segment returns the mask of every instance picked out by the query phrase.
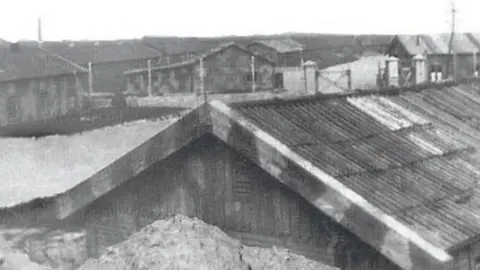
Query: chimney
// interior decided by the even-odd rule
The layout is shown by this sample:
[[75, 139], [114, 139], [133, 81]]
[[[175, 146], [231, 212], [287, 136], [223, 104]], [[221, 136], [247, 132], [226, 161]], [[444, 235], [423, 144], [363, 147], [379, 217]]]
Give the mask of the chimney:
[[10, 48], [12, 52], [19, 52], [20, 50], [20, 44], [17, 42], [13, 43], [11, 43]]
[[42, 38], [42, 30], [41, 17], [39, 17], [38, 20], [38, 30], [37, 28], [38, 34], [38, 45], [40, 49], [42, 46], [43, 41]]

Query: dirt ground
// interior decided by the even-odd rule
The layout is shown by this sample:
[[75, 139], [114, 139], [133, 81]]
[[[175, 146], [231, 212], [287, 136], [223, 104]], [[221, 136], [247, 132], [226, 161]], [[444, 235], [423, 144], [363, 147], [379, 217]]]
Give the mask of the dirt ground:
[[231, 238], [218, 228], [207, 224], [197, 219], [193, 219], [182, 216], [177, 216], [169, 219], [157, 221], [135, 234], [126, 241], [111, 247], [98, 259], [90, 259], [80, 270], [96, 270], [100, 269], [109, 270], [118, 269], [147, 270], [176, 269], [221, 270], [225, 269], [238, 270], [264, 270], [268, 269], [277, 270], [292, 270], [297, 269], [306, 270], [310, 269], [323, 270], [331, 270], [335, 269], [293, 253], [288, 250], [274, 247], [269, 249], [244, 246], [237, 240]]
[[[49, 270], [53, 269], [66, 270], [78, 269], [83, 270], [113, 270], [140, 269], [144, 270], [169, 269], [229, 269], [233, 270], [300, 269], [306, 269], [331, 270], [336, 269], [295, 254], [286, 249], [273, 247], [268, 249], [244, 246], [237, 240], [231, 238], [218, 228], [207, 224], [197, 219], [193, 219], [182, 216], [178, 216], [165, 220], [160, 220], [148, 226], [125, 241], [109, 248], [105, 254], [99, 258], [87, 260], [85, 246], [85, 232], [78, 224], [78, 220], [72, 220], [62, 226], [58, 224], [52, 224], [36, 227], [20, 228], [20, 226], [0, 227], [0, 270]], [[68, 231], [60, 227], [70, 227]]]

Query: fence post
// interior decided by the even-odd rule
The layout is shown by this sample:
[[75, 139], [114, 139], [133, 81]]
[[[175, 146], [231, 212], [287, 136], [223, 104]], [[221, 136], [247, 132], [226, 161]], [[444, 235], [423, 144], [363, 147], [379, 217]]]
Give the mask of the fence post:
[[478, 66], [477, 53], [479, 53], [475, 50], [473, 53], [473, 73], [474, 77], [478, 77], [479, 74], [478, 73], [477, 64]]
[[308, 93], [314, 93], [318, 92], [318, 85], [316, 77], [317, 64], [312, 61], [308, 61], [304, 63], [303, 68], [304, 69], [305, 90]]
[[255, 69], [255, 56], [251, 56], [251, 68], [252, 84], [252, 92], [254, 93], [256, 90], [256, 86]]
[[455, 51], [453, 54], [453, 60], [452, 58], [453, 66], [453, 81], [456, 82], [457, 80], [457, 54]]
[[347, 78], [348, 82], [348, 88], [350, 92], [352, 89], [352, 75], [351, 68], [350, 65], [346, 71]]
[[419, 54], [417, 54], [413, 59], [413, 65], [415, 72], [415, 84], [419, 84], [424, 83], [427, 81], [427, 75], [426, 77], [427, 72], [426, 67], [426, 58]]
[[148, 88], [147, 86], [148, 96], [151, 97], [152, 95], [152, 75], [151, 64], [151, 60], [149, 60], [151, 59], [147, 60], [148, 72]]
[[203, 58], [200, 58], [200, 88], [201, 92], [204, 96], [204, 100], [206, 103], [207, 99], [207, 98], [204, 86], [204, 69]]
[[387, 86], [391, 86], [398, 87], [399, 85], [399, 71], [398, 66], [399, 62], [398, 58], [392, 56], [386, 60], [387, 66], [387, 71], [388, 77]]
[[88, 62], [88, 72], [89, 88], [89, 96], [90, 102], [92, 98], [93, 86], [92, 69], [92, 62]]

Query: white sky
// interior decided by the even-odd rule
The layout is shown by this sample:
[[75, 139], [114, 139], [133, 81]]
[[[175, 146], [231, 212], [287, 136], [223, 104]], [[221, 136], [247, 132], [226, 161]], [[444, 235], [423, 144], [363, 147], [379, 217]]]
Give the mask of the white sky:
[[[144, 35], [204, 36], [231, 35], [268, 34], [287, 32], [344, 33], [352, 34], [373, 33], [379, 34], [448, 32], [450, 28], [450, 0], [293, 0], [238, 0], [234, 1], [220, 0], [89, 0], [72, 1], [62, 0], [2, 0], [0, 22], [0, 38], [12, 41], [37, 38], [37, 17], [42, 16], [43, 40], [82, 39], [108, 39], [140, 37]], [[480, 21], [477, 17], [480, 9], [480, 0], [456, 0], [457, 16], [457, 31], [480, 32]]]

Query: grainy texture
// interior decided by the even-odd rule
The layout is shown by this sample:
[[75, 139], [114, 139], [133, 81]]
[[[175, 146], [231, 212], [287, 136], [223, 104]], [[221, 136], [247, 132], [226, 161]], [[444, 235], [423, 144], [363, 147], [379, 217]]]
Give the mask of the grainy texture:
[[111, 247], [98, 259], [89, 260], [80, 270], [113, 269], [218, 269], [230, 269], [234, 270], [247, 269], [314, 269], [318, 270], [335, 269], [319, 263], [312, 261], [283, 249], [266, 249], [244, 246], [237, 240], [231, 239], [222, 231], [197, 219], [191, 219], [181, 215], [177, 215], [172, 218], [157, 221], [131, 236], [128, 240]]
[[[227, 43], [213, 49], [204, 54], [180, 63], [176, 63], [168, 66], [156, 67], [152, 67], [152, 94], [159, 94], [182, 93], [201, 93], [200, 66], [200, 58], [203, 58], [204, 78], [204, 90], [213, 93], [245, 92], [252, 91], [251, 84], [246, 78], [251, 75], [251, 56], [255, 56], [255, 54], [240, 46], [233, 43]], [[274, 67], [271, 61], [262, 57], [255, 57], [256, 85], [256, 90], [273, 89], [273, 73]], [[127, 76], [127, 83], [132, 91], [146, 93], [148, 85], [148, 69], [138, 69], [126, 72]]]
[[[465, 252], [471, 255], [469, 244], [474, 243], [479, 231], [477, 178], [480, 174], [477, 163], [479, 157], [475, 150], [479, 140], [476, 108], [480, 108], [480, 98], [476, 88], [463, 84], [407, 92], [370, 95], [363, 93], [306, 99], [262, 101], [227, 106], [218, 101], [211, 101], [204, 112], [205, 122], [212, 126], [205, 133], [210, 132], [302, 197], [317, 209], [351, 231], [383, 255], [405, 269], [450, 269], [465, 262]], [[187, 183], [196, 183], [194, 195], [187, 196], [187, 189], [178, 191], [173, 203], [162, 204], [156, 208], [157, 213], [169, 213], [175, 209], [211, 222], [233, 222], [243, 237], [247, 232], [261, 230], [259, 207], [242, 208], [240, 204], [228, 204], [229, 200], [256, 205], [252, 183], [238, 176], [239, 181], [223, 187], [234, 191], [235, 197], [224, 199], [225, 213], [233, 213], [230, 219], [215, 221], [219, 214], [209, 207], [218, 200], [208, 187], [211, 180], [209, 167], [200, 158], [184, 163], [191, 166], [178, 173], [181, 179], [194, 179]], [[279, 224], [285, 234], [301, 231], [301, 215], [297, 216], [295, 210], [285, 215], [285, 208], [274, 205], [268, 212], [274, 213], [274, 219], [266, 223]], [[169, 194], [176, 194], [174, 182], [161, 187]], [[273, 192], [271, 201], [281, 205], [282, 197]], [[128, 178], [107, 189], [100, 189], [92, 201]], [[71, 195], [64, 200], [76, 204], [82, 201]], [[378, 263], [386, 258], [378, 255], [370, 257], [373, 262]], [[67, 216], [82, 203], [74, 208], [65, 208], [62, 216]], [[135, 223], [140, 227], [153, 220], [147, 220]], [[196, 202], [193, 207], [189, 200], [181, 198], [190, 198]], [[238, 175], [233, 170], [224, 175]], [[284, 221], [286, 215], [292, 220]], [[178, 176], [168, 176], [168, 180]], [[450, 255], [455, 253], [455, 261]]]
[[261, 40], [255, 41], [248, 45], [248, 48], [255, 52], [275, 60], [277, 66], [284, 67], [294, 67], [292, 66], [300, 67], [302, 63], [303, 54], [303, 50], [305, 50], [306, 46], [298, 42], [291, 39], [287, 39], [285, 40]]
[[[3, 126], [13, 124], [28, 124], [40, 121], [70, 114], [79, 113], [83, 106], [83, 95], [87, 89], [85, 84], [86, 76], [83, 72], [76, 75], [72, 74], [51, 76], [52, 77], [43, 77], [31, 79], [23, 79], [0, 83], [0, 125]], [[18, 113], [16, 115], [8, 114], [7, 107], [16, 104]], [[40, 100], [45, 98], [45, 103]]]
[[2, 208], [27, 202], [36, 198], [48, 197], [68, 190], [130, 151], [159, 132], [167, 125], [170, 121], [138, 121], [116, 126], [108, 127], [79, 134], [64, 136], [55, 135], [38, 139], [26, 138], [0, 138], [0, 148], [2, 152], [0, 156], [0, 161], [3, 165], [0, 169], [3, 187], [0, 191], [0, 205], [1, 210], [0, 219], [8, 219], [4, 214], [11, 215]]
[[[337, 225], [328, 217], [322, 214], [306, 201], [270, 176], [263, 170], [241, 155], [229, 149], [227, 145], [209, 135], [198, 140], [186, 148], [180, 151], [109, 193], [89, 206], [86, 214], [89, 227], [87, 240], [90, 254], [100, 255], [109, 246], [124, 240], [132, 233], [159, 219], [167, 218], [177, 214], [198, 218], [209, 224], [217, 226], [228, 234], [242, 241], [245, 245], [268, 247], [275, 245], [283, 246], [295, 252], [328, 264], [333, 265], [347, 254], [367, 253], [376, 254], [373, 250], [360, 242], [357, 238], [343, 228]], [[347, 250], [336, 252], [342, 244]], [[396, 269], [390, 262], [389, 267]]]
[[137, 175], [155, 163], [180, 149], [191, 141], [199, 137], [208, 131], [207, 118], [204, 114], [205, 106], [200, 106], [185, 116], [167, 126], [164, 131], [157, 134], [144, 142], [132, 151], [119, 158], [87, 179], [71, 189], [57, 196], [56, 200], [57, 216], [61, 218], [65, 218], [98, 198], [122, 183]]
[[[214, 134], [248, 157], [279, 180], [300, 194], [323, 212], [358, 235], [365, 241], [376, 248], [386, 256], [405, 269], [451, 269], [451, 256], [444, 251], [426, 241], [419, 235], [381, 210], [350, 188], [331, 176], [332, 171], [322, 171], [328, 166], [335, 168], [340, 163], [320, 164], [313, 164], [308, 160], [315, 160], [315, 155], [323, 155], [327, 152], [322, 149], [317, 149], [305, 158], [292, 151], [292, 139], [294, 145], [304, 145], [307, 149], [314, 146], [327, 144], [320, 131], [323, 126], [314, 126], [303, 110], [298, 111], [303, 117], [296, 118], [292, 117], [296, 113], [290, 114], [289, 120], [274, 114], [268, 114], [268, 110], [263, 110], [261, 117], [269, 118], [268, 122], [254, 121], [254, 124], [237, 113], [216, 101], [210, 103], [216, 109], [212, 118]], [[240, 109], [244, 114], [266, 107], [257, 105], [244, 107]], [[272, 108], [298, 104], [292, 101], [288, 103], [267, 102]], [[280, 141], [262, 130], [275, 134], [284, 134]], [[306, 131], [307, 126], [310, 130], [317, 129], [312, 133]], [[311, 105], [317, 102], [302, 101]], [[264, 128], [260, 130], [257, 125]], [[334, 133], [333, 127], [329, 129]], [[304, 180], [299, 183], [298, 179]], [[290, 108], [291, 112], [296, 111]]]
[[[426, 56], [427, 64], [427, 72], [429, 72], [434, 65], [441, 67], [444, 79], [446, 79], [447, 63], [449, 63], [448, 68], [450, 75], [453, 74], [454, 67], [453, 58], [449, 53], [449, 44], [450, 34], [438, 34], [434, 35], [397, 35], [392, 41], [387, 51], [388, 53], [397, 57], [403, 60], [409, 60], [418, 53]], [[467, 78], [473, 76], [475, 70], [473, 53], [477, 52], [477, 58], [480, 57], [480, 35], [469, 33], [456, 33], [452, 42], [452, 48], [451, 52], [457, 54], [455, 63], [455, 67], [457, 79]]]

